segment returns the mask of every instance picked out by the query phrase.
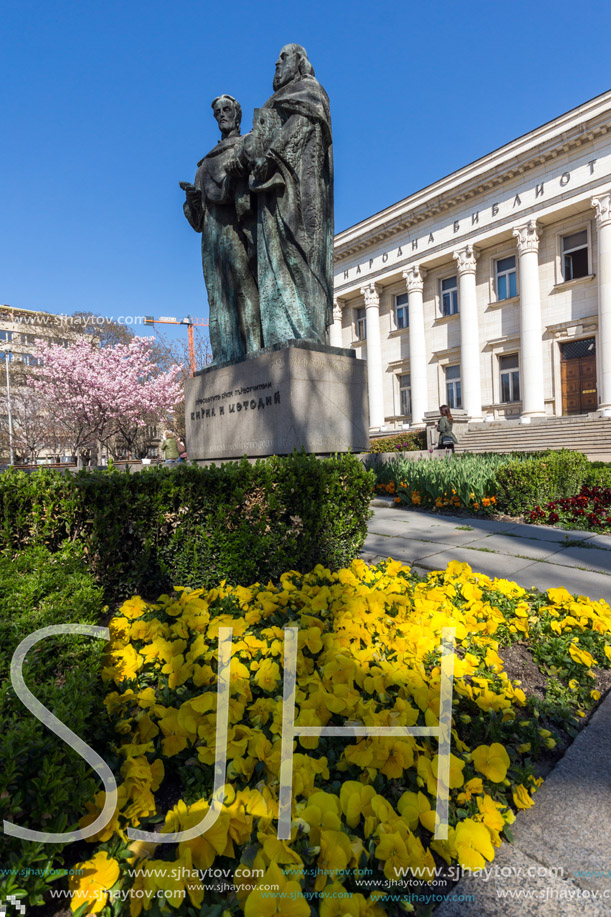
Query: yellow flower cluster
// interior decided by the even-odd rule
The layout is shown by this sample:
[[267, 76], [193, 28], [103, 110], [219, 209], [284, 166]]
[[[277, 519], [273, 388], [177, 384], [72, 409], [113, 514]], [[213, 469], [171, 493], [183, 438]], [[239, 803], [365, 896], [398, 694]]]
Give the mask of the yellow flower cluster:
[[[441, 861], [475, 869], [492, 860], [516, 809], [529, 807], [537, 785], [528, 755], [551, 739], [527, 710], [524, 692], [504, 673], [496, 631], [527, 634], [531, 616], [528, 595], [516, 584], [476, 574], [459, 561], [421, 581], [399, 562], [390, 560], [372, 568], [359, 560], [335, 574], [319, 566], [306, 576], [288, 571], [277, 585], [221, 586], [211, 591], [179, 589], [149, 605], [137, 596], [124, 604], [110, 624], [111, 640], [103, 676], [112, 688], [104, 701], [116, 731], [116, 751], [122, 762], [118, 808], [111, 823], [92, 840], [100, 845], [80, 876], [72, 877], [73, 911], [88, 901], [90, 913], [108, 906], [100, 888], [131, 889], [130, 917], [152, 907], [178, 909], [187, 897], [193, 906], [225, 904], [224, 917], [243, 913], [248, 917], [309, 917], [311, 905], [319, 916], [383, 917], [386, 913], [383, 888], [413, 870], [426, 879]], [[438, 726], [439, 720], [441, 629], [455, 627], [456, 643], [448, 840], [434, 840], [438, 755], [436, 738], [298, 737], [293, 757], [293, 800], [291, 840], [277, 838], [279, 773], [281, 760], [284, 627], [298, 627], [295, 725]], [[157, 845], [129, 842], [125, 831], [131, 825], [152, 829], [148, 819], [162, 820], [161, 836], [197, 825], [209, 810], [215, 754], [219, 628], [233, 628], [225, 795], [219, 819], [204, 835], [178, 844], [164, 859], [152, 859]], [[611, 625], [610, 607], [550, 589], [547, 601], [562, 628], [570, 617], [578, 626], [609, 635]], [[218, 892], [197, 873], [219, 865], [230, 871], [235, 890]], [[576, 637], [570, 651], [585, 667], [592, 664]], [[81, 825], [91, 823], [103, 807], [100, 793]], [[354, 881], [364, 871], [374, 879], [365, 889]], [[169, 812], [158, 800], [168, 780]]]

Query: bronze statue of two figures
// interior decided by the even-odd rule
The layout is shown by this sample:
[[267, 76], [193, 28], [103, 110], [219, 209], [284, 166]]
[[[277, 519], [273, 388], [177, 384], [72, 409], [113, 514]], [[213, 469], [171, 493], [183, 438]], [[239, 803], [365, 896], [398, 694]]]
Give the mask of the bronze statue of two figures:
[[327, 328], [333, 321], [333, 174], [330, 112], [327, 94], [316, 78], [304, 48], [294, 43], [283, 48], [276, 63], [272, 97], [254, 115], [252, 133], [240, 136], [241, 106], [232, 96], [222, 95], [211, 104], [221, 132], [221, 141], [199, 162], [194, 184], [180, 182], [187, 195], [183, 210], [192, 227], [202, 234], [202, 260], [210, 312], [210, 338], [215, 364], [238, 360], [267, 347], [298, 339], [323, 344], [328, 343]]

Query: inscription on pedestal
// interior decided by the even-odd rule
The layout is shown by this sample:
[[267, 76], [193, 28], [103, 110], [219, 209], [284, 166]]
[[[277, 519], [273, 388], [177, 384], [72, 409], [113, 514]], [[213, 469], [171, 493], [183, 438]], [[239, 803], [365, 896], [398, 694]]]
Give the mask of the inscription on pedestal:
[[243, 362], [209, 369], [189, 381], [186, 388], [187, 444], [190, 458], [202, 460], [291, 453], [295, 448], [317, 453], [360, 451], [368, 447], [368, 432], [365, 369], [365, 362], [346, 355], [290, 346], [281, 350], [257, 356]]

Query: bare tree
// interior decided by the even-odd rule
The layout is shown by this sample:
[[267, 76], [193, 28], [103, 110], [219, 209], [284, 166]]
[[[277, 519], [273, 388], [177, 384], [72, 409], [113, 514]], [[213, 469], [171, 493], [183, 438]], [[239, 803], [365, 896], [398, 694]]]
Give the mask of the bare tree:
[[[190, 358], [188, 342], [186, 334], [183, 339], [171, 339], [166, 332], [156, 331], [156, 337], [157, 345], [154, 352], [155, 358], [162, 366], [178, 364], [182, 367], [183, 392], [185, 382], [190, 376]], [[198, 369], [210, 364], [213, 358], [210, 342], [208, 335], [198, 332], [197, 327], [194, 331], [195, 353], [195, 364]], [[185, 403], [183, 399], [176, 405], [172, 422], [174, 430], [181, 440], [186, 441]]]
[[86, 334], [96, 341], [102, 347], [112, 347], [116, 344], [129, 344], [135, 335], [129, 327], [110, 318], [88, 311], [76, 311], [69, 316], [65, 327], [73, 333]]

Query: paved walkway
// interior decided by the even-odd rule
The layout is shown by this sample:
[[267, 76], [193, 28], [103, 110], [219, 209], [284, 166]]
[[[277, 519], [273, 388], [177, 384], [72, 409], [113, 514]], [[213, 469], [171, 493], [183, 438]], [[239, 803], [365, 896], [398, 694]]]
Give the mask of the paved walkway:
[[[611, 913], [611, 697], [609, 694], [536, 794], [534, 808], [520, 812], [513, 827], [514, 844], [502, 844], [487, 876], [463, 878], [452, 891], [455, 900], [447, 900], [435, 910], [435, 917], [515, 917], [526, 914], [542, 917], [600, 917]], [[444, 568], [452, 558], [468, 562], [474, 570], [516, 581], [527, 589], [532, 586], [542, 589], [564, 586], [571, 592], [611, 601], [611, 536], [478, 519], [442, 516], [399, 508], [381, 499], [376, 499], [367, 539], [360, 555], [370, 563], [391, 556], [424, 571]]]
[[373, 501], [374, 514], [369, 523], [367, 537], [360, 556], [370, 563], [392, 557], [413, 566], [420, 571], [444, 569], [451, 559], [466, 561], [472, 568], [488, 575], [510, 579], [527, 588], [533, 587], [543, 590], [552, 587], [564, 586], [571, 592], [611, 602], [611, 535], [603, 535], [588, 531], [564, 531], [556, 528], [467, 517], [444, 516], [395, 506], [390, 499], [378, 498]]

